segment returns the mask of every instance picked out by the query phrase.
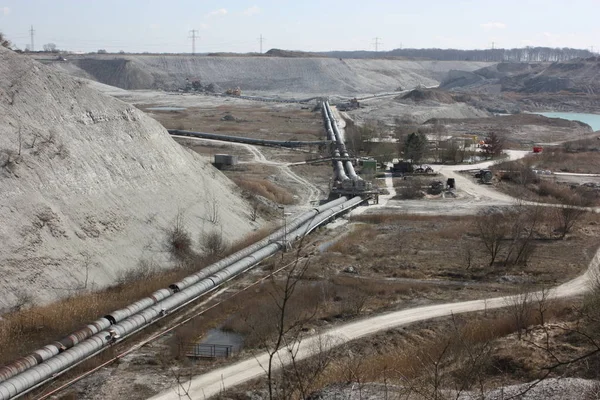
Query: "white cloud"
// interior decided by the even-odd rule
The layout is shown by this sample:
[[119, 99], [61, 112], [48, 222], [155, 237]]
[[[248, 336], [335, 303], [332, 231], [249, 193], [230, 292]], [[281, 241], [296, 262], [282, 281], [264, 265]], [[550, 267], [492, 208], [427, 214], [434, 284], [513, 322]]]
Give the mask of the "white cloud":
[[1, 8], [0, 9], [1, 13], [6, 16], [10, 14], [11, 10], [9, 7], [3, 7]]
[[243, 11], [243, 14], [247, 16], [252, 16], [257, 14], [261, 12], [260, 8], [256, 5], [253, 6]]
[[220, 9], [212, 11], [207, 14], [207, 17], [222, 16], [223, 16], [229, 13], [228, 12], [227, 9], [223, 8]]
[[484, 29], [486, 30], [499, 29], [504, 29], [508, 26], [507, 25], [501, 22], [490, 22], [479, 25]]
[[199, 28], [203, 30], [207, 30], [211, 27], [207, 24], [203, 23], [201, 23], [199, 27], [201, 27]]

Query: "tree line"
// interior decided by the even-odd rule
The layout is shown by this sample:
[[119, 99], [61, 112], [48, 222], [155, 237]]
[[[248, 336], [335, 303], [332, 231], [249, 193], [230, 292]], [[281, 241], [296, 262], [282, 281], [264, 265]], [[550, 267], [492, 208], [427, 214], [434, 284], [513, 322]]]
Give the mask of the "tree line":
[[565, 61], [576, 58], [585, 58], [594, 57], [597, 55], [586, 49], [539, 47], [528, 46], [523, 48], [500, 49], [474, 49], [470, 50], [452, 49], [429, 48], [425, 49], [396, 49], [389, 51], [336, 51], [323, 53], [330, 57], [343, 58], [379, 58], [392, 57], [419, 58], [446, 61], [470, 61], [493, 62], [550, 62]]

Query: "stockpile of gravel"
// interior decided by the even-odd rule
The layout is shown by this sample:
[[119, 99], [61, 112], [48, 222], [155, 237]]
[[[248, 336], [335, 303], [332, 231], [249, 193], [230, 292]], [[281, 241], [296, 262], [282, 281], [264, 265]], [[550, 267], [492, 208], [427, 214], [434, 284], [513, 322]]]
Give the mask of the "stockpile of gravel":
[[[180, 214], [195, 240], [204, 231], [218, 230], [231, 241], [252, 230], [249, 220], [250, 209], [237, 195], [235, 186], [216, 169], [173, 141], [163, 127], [132, 106], [94, 90], [87, 85], [27, 58], [0, 47], [0, 222], [0, 310], [14, 305], [20, 298], [31, 297], [38, 302], [44, 302], [72, 294], [87, 283], [87, 289], [99, 288], [115, 281], [120, 272], [135, 268], [140, 260], [153, 261], [164, 267], [173, 264], [165, 245], [166, 231], [175, 224], [176, 215]], [[218, 221], [211, 221], [217, 209]]]
[[393, 91], [400, 87], [411, 88], [418, 86], [437, 86], [451, 69], [476, 70], [490, 63], [450, 61], [420, 61], [361, 59], [256, 57], [233, 57], [183, 56], [87, 55], [71, 57], [68, 62], [55, 62], [54, 66], [75, 75], [92, 78], [102, 83], [126, 89], [162, 89], [171, 90], [184, 87], [186, 78], [195, 80], [200, 79], [204, 84], [213, 83], [225, 88], [241, 87], [243, 91], [278, 93], [297, 93], [319, 95], [357, 95]]

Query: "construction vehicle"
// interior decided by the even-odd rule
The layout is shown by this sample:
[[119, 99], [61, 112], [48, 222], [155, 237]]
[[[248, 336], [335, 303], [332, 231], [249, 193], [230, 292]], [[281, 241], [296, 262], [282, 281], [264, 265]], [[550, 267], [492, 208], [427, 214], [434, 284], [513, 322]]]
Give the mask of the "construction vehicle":
[[493, 174], [491, 170], [487, 169], [481, 169], [480, 171], [475, 174], [475, 178], [479, 179], [479, 182], [483, 184], [491, 184], [492, 178], [493, 178]]
[[349, 102], [341, 103], [337, 104], [336, 107], [341, 111], [347, 111], [356, 109], [360, 108], [360, 104], [357, 98], [353, 98], [348, 101]]
[[241, 90], [239, 86], [234, 89], [232, 88], [227, 89], [225, 93], [228, 95], [236, 96], [240, 96], [241, 94]]

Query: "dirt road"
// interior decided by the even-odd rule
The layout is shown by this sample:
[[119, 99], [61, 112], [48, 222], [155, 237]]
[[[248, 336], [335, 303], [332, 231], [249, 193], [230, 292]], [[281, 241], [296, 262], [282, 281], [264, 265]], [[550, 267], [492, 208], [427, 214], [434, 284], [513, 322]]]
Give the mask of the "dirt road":
[[[301, 201], [299, 202], [298, 206], [302, 207], [309, 206], [320, 198], [322, 193], [320, 189], [309, 181], [300, 176], [291, 170], [291, 163], [288, 163], [268, 160], [257, 146], [247, 144], [231, 142], [222, 142], [231, 145], [241, 146], [247, 149], [252, 154], [253, 159], [250, 163], [262, 164], [277, 167], [285, 178], [294, 182], [302, 189], [297, 191], [301, 197]], [[220, 142], [215, 140], [198, 138], [183, 136], [175, 136], [186, 140], [201, 141]], [[287, 207], [285, 208], [292, 212], [293, 206]]]
[[[290, 353], [297, 351], [296, 360], [303, 359], [315, 354], [316, 349], [332, 347], [379, 332], [420, 321], [456, 314], [505, 307], [516, 299], [515, 295], [455, 303], [450, 303], [421, 307], [383, 314], [338, 326], [317, 335], [304, 338], [301, 342], [295, 344], [293, 349], [284, 348], [278, 353], [276, 362], [281, 366], [290, 362]], [[237, 363], [199, 376], [186, 383], [181, 387], [176, 385], [171, 389], [151, 398], [155, 400], [176, 400], [186, 393], [192, 398], [208, 398], [234, 386], [264, 376], [268, 358], [267, 353], [259, 353], [253, 357]], [[484, 185], [478, 185], [456, 172], [466, 166], [444, 166], [438, 171], [446, 176], [455, 178], [462, 189], [486, 205], [499, 204], [512, 204], [516, 201], [509, 196], [496, 192]], [[568, 297], [580, 294], [586, 291], [591, 277], [597, 273], [600, 260], [600, 249], [584, 274], [553, 289], [550, 297], [555, 298]], [[380, 197], [380, 207], [385, 207], [389, 199], [395, 195], [390, 176], [386, 176], [386, 182], [391, 194]], [[509, 156], [514, 159], [524, 156], [525, 152], [511, 152]], [[487, 168], [490, 162], [469, 166], [469, 168]], [[362, 207], [354, 213], [362, 213], [367, 207]]]
[[[339, 326], [324, 332], [320, 335], [308, 337], [295, 345], [293, 351], [297, 351], [296, 360], [306, 358], [315, 354], [315, 349], [335, 346], [379, 332], [420, 321], [456, 314], [500, 308], [508, 305], [515, 300], [515, 296], [508, 296], [494, 298], [421, 307], [384, 314]], [[268, 357], [267, 353], [259, 353], [254, 357], [220, 369], [196, 377], [183, 385], [192, 398], [207, 398], [235, 386], [265, 375], [264, 367], [267, 363]], [[550, 295], [551, 298], [569, 297], [580, 294], [586, 291], [590, 277], [597, 273], [600, 260], [600, 250], [590, 264], [587, 271], [582, 275], [553, 289]], [[177, 400], [182, 392], [176, 386], [171, 389], [151, 398], [155, 400]], [[280, 365], [289, 363], [290, 349], [284, 348], [278, 354], [277, 361]], [[534, 296], [541, 295], [534, 292]]]

